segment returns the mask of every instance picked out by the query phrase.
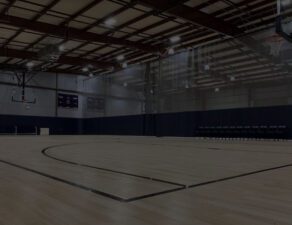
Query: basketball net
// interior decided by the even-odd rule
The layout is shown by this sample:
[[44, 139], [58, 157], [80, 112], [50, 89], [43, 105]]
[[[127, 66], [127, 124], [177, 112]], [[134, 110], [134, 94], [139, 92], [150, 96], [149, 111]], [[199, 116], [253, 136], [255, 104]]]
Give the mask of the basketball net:
[[280, 54], [281, 49], [284, 43], [284, 38], [277, 34], [274, 34], [264, 39], [265, 43], [270, 46], [270, 54], [275, 56], [279, 56]]

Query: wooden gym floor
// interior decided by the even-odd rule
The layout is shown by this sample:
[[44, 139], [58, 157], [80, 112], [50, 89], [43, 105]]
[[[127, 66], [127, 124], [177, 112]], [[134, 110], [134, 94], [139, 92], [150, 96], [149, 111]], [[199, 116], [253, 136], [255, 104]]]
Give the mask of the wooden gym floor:
[[117, 225], [266, 225], [292, 225], [292, 142], [225, 140], [204, 140], [189, 138], [120, 137], [116, 136], [51, 136], [45, 137], [29, 136], [17, 137], [3, 135], [0, 139], [0, 225]]

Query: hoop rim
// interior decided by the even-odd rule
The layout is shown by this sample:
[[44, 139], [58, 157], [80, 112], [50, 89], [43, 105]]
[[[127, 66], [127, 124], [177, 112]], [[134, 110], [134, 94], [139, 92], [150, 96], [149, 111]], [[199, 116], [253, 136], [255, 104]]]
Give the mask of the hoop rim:
[[277, 34], [272, 34], [274, 35], [271, 35], [263, 39], [265, 42], [269, 42], [273, 43], [284, 42], [284, 38]]

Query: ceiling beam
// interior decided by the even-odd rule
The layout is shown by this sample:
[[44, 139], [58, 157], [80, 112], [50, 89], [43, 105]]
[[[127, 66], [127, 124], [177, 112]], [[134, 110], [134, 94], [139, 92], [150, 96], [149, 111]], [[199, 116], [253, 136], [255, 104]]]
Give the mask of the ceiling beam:
[[82, 31], [78, 29], [70, 27], [53, 25], [51, 24], [37, 21], [33, 21], [19, 17], [7, 15], [0, 15], [0, 23], [2, 23], [13, 26], [31, 30], [63, 38], [68, 38], [81, 40], [85, 41], [105, 43], [110, 44], [121, 45], [129, 48], [142, 50], [142, 51], [150, 53], [157, 53], [160, 49], [154, 49], [149, 45], [141, 44], [131, 41], [113, 37], [102, 35], [95, 33]]
[[[250, 20], [251, 16], [256, 19], [262, 18], [262, 14], [259, 9], [262, 8], [263, 4], [268, 4], [268, 5], [272, 4], [274, 0], [265, 0], [261, 2], [256, 3], [251, 6], [249, 4], [254, 2], [254, 0], [246, 0], [243, 2], [237, 3], [233, 6], [230, 6], [221, 10], [213, 12], [209, 15], [217, 18], [217, 17], [223, 20], [228, 19], [230, 24], [238, 26], [242, 24], [242, 14], [248, 10], [247, 16], [246, 20]], [[214, 31], [201, 27], [198, 29], [195, 29], [199, 27], [193, 23], [185, 23], [183, 26], [187, 26], [187, 28], [180, 30], [182, 28], [182, 25], [173, 27], [169, 29], [157, 33], [148, 37], [149, 40], [144, 40], [138, 42], [146, 44], [157, 46], [162, 46], [157, 43], [167, 39], [172, 36], [180, 35], [182, 39], [181, 43], [191, 41], [191, 39], [202, 38], [203, 36], [207, 36], [207, 41], [209, 40], [208, 36]], [[192, 8], [194, 11], [201, 10], [201, 9], [219, 1], [217, 0], [210, 0]], [[127, 49], [121, 52], [121, 48], [107, 53], [98, 58], [101, 60], [105, 57], [110, 56], [114, 57], [113, 53], [114, 55], [117, 51], [120, 54], [127, 54]], [[189, 31], [189, 30], [194, 28], [193, 34], [183, 35], [182, 34]], [[169, 44], [167, 45], [163, 45], [163, 47], [167, 48]], [[257, 8], [257, 10], [252, 10], [253, 8]], [[253, 15], [257, 15], [257, 17], [253, 17]], [[151, 39], [155, 41], [148, 41]], [[157, 12], [154, 9], [153, 12]], [[234, 19], [234, 15], [238, 15], [235, 17]], [[194, 26], [191, 28], [190, 25]], [[178, 2], [173, 2], [174, 4]], [[234, 12], [235, 8], [237, 10]], [[98, 51], [101, 47], [97, 49]], [[232, 20], [229, 19], [232, 18]]]
[[[35, 21], [39, 19], [39, 18], [45, 14], [45, 12], [51, 8], [59, 2], [61, 0], [53, 0], [51, 3], [42, 10], [35, 16], [30, 20]], [[19, 35], [25, 30], [22, 28], [20, 29], [13, 35], [8, 39], [6, 40], [4, 44], [2, 44], [2, 46], [6, 46], [7, 45]]]
[[[24, 66], [23, 65], [9, 64], [0, 63], [0, 71], [27, 71], [27, 68]], [[46, 71], [45, 72], [55, 73], [70, 74], [68, 75], [89, 76], [85, 74], [81, 74], [80, 71], [75, 71], [71, 70], [71, 71], [64, 69], [49, 69]], [[35, 70], [32, 72], [43, 72], [45, 71], [39, 70]]]
[[[119, 65], [108, 62], [101, 61], [97, 61], [88, 59], [74, 57], [64, 56], [60, 56], [59, 60], [55, 62], [58, 63], [71, 65], [78, 66], [84, 66], [91, 65], [96, 69], [100, 68], [104, 69], [108, 69], [112, 67], [119, 67]], [[38, 57], [38, 53], [37, 52], [18, 50], [16, 49], [0, 48], [0, 56], [6, 57], [10, 57], [15, 58], [32, 60], [41, 61]]]
[[[263, 58], [270, 60], [270, 63], [278, 64], [282, 61], [277, 57], [273, 56], [269, 54], [269, 50], [259, 41], [250, 36], [245, 35], [244, 29], [240, 29], [235, 25], [233, 25], [221, 19], [200, 11], [194, 9], [188, 6], [184, 5], [178, 5], [174, 7], [167, 11], [168, 14], [172, 15], [190, 22], [194, 24], [202, 26], [212, 30], [218, 33], [226, 35], [242, 43], [249, 48], [258, 55]], [[169, 0], [158, 0], [154, 1], [148, 0], [139, 0], [139, 3], [158, 10], [162, 10], [169, 4]], [[286, 64], [281, 67], [289, 72], [292, 71], [292, 66]]]
[[[238, 28], [233, 26], [227, 22], [218, 18], [212, 16], [208, 14], [185, 5], [176, 5], [176, 6], [169, 9], [168, 9], [166, 13], [177, 17], [197, 25], [205, 27], [219, 33], [233, 37], [242, 34], [243, 32], [242, 30]], [[150, 7], [159, 11], [164, 11], [166, 7], [170, 4], [168, 0], [154, 0], [156, 1], [148, 0], [139, 0], [139, 4], [141, 4]]]
[[0, 13], [1, 14], [6, 14], [16, 1], [17, 0], [11, 0], [2, 10]]
[[[58, 26], [68, 26], [69, 23], [73, 20], [80, 16], [103, 1], [104, 0], [95, 0], [86, 5], [82, 8], [77, 11], [73, 14], [66, 18], [65, 20], [58, 24]], [[49, 34], [45, 34], [33, 42], [28, 45], [25, 49], [25, 50], [29, 49], [42, 41], [49, 36], [47, 35]], [[66, 39], [59, 43], [62, 44], [66, 43]], [[64, 55], [68, 54], [71, 50], [69, 51], [65, 51], [67, 52], [62, 55]], [[50, 6], [46, 7], [47, 8]], [[89, 42], [84, 42], [87, 43]]]
[[63, 25], [64, 25], [68, 23], [76, 18], [89, 10], [97, 5], [103, 1], [104, 0], [95, 0], [91, 2], [87, 5], [79, 10], [73, 14], [71, 15], [60, 24]]
[[[52, 0], [49, 5], [48, 5], [45, 7], [36, 15], [30, 20], [35, 21], [42, 17], [46, 12], [54, 6], [59, 3], [60, 0]], [[13, 35], [5, 41], [6, 42], [2, 44], [2, 47], [4, 47], [10, 44], [10, 42], [11, 42], [23, 32], [25, 30], [22, 28], [20, 29]], [[7, 59], [4, 63], [8, 63], [11, 59]]]

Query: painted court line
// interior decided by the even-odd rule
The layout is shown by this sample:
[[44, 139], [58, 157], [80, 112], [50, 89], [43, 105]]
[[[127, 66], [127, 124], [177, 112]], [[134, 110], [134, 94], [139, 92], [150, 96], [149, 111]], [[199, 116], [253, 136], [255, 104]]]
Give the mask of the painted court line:
[[[0, 159], [0, 162], [4, 164], [36, 174], [56, 181], [64, 183], [83, 190], [91, 192], [95, 194], [121, 202], [127, 203], [136, 201], [157, 196], [184, 190], [197, 187], [205, 186], [232, 180], [240, 178], [245, 177], [276, 170], [292, 167], [292, 164], [288, 164], [280, 166], [249, 172], [227, 177], [190, 185], [189, 186], [167, 181], [134, 174], [120, 171], [97, 167], [84, 164], [77, 164], [79, 163], [64, 160], [51, 156], [46, 152], [49, 150], [58, 147], [72, 145], [74, 144], [61, 144], [63, 145], [58, 145], [50, 146], [42, 150], [42, 154], [55, 160], [74, 165], [79, 166], [91, 168], [110, 172], [135, 177], [149, 180], [150, 179], [157, 182], [165, 183], [173, 185], [178, 186], [178, 187], [163, 191], [130, 198], [124, 198], [101, 191], [87, 187], [83, 185], [42, 172], [20, 165]], [[76, 144], [80, 143], [75, 143]]]
[[50, 150], [54, 149], [58, 147], [68, 146], [70, 145], [60, 145], [58, 146], [51, 146], [46, 148], [42, 150], [42, 154], [45, 155], [45, 156], [58, 161], [61, 162], [82, 167], [90, 168], [103, 171], [130, 176], [143, 179], [150, 180], [157, 182], [169, 184], [182, 187], [186, 187], [186, 185], [170, 181], [168, 181], [160, 179], [147, 176], [144, 176], [126, 172], [122, 171], [115, 170], [101, 167], [93, 166], [85, 164], [75, 162], [63, 159], [53, 156], [49, 154], [49, 150]]

